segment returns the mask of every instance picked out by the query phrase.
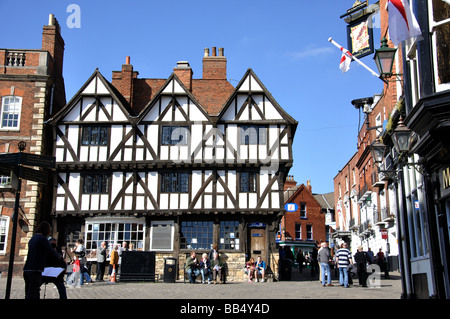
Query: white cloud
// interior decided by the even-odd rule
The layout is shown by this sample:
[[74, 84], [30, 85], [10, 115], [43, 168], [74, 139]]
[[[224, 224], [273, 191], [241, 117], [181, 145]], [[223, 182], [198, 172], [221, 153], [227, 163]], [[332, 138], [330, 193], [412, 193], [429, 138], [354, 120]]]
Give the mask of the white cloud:
[[311, 57], [316, 57], [322, 55], [326, 55], [331, 53], [334, 51], [332, 47], [326, 46], [328, 47], [317, 47], [314, 45], [310, 45], [300, 51], [294, 52], [288, 52], [287, 51], [286, 56], [292, 57], [294, 59], [301, 59]]

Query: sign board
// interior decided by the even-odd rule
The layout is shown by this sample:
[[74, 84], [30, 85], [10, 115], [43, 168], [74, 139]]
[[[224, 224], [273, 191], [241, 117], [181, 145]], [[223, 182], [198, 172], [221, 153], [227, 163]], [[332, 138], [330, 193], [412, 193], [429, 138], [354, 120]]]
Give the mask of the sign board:
[[285, 207], [284, 207], [287, 212], [294, 212], [298, 210], [298, 205], [295, 203], [289, 203], [285, 204]]
[[36, 166], [46, 168], [55, 168], [56, 159], [54, 157], [39, 155], [27, 153], [9, 153], [5, 154], [0, 154], [0, 163], [10, 165], [18, 165], [20, 164], [28, 166]]
[[387, 229], [382, 229], [380, 230], [381, 232], [382, 239], [388, 239], [388, 233]]
[[347, 35], [348, 49], [354, 57], [359, 58], [369, 55], [374, 53], [373, 35], [372, 20], [372, 15], [367, 16], [367, 15], [363, 17], [354, 21], [347, 26]]

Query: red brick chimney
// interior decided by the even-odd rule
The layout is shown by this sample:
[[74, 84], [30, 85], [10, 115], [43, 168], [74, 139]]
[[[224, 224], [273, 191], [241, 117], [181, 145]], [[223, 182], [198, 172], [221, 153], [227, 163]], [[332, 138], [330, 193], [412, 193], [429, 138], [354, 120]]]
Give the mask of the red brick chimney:
[[133, 70], [133, 66], [130, 63], [130, 58], [128, 55], [126, 58], [126, 63], [122, 65], [122, 71], [113, 71], [112, 83], [119, 91], [130, 104], [131, 106], [133, 102], [133, 88], [134, 86], [133, 79], [137, 78], [138, 72]]
[[188, 61], [179, 61], [178, 63], [177, 61], [177, 65], [178, 66], [173, 69], [176, 76], [179, 78], [189, 91], [192, 91], [192, 80], [193, 72], [190, 66]]
[[57, 20], [52, 13], [49, 16], [49, 23], [43, 27], [42, 40], [42, 50], [48, 51], [52, 58], [48, 65], [50, 75], [54, 82], [54, 89], [53, 112], [54, 113], [64, 106], [66, 102], [65, 95], [65, 91], [63, 75], [63, 61], [64, 57], [65, 43], [61, 35], [61, 29]]
[[312, 188], [310, 180], [307, 180], [307, 187], [312, 194]]
[[297, 183], [294, 179], [294, 176], [290, 175], [289, 174], [286, 178], [284, 186], [284, 190], [286, 190], [290, 188], [294, 187], [298, 184]]
[[203, 65], [203, 79], [218, 79], [227, 80], [227, 61], [224, 55], [224, 49], [219, 47], [219, 54], [217, 57], [216, 47], [213, 47], [211, 57], [209, 48], [205, 48], [204, 52]]

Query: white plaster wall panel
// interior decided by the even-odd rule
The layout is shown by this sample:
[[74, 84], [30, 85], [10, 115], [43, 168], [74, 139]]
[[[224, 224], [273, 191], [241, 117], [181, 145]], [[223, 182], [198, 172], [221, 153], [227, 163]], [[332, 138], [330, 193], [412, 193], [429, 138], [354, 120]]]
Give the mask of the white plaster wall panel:
[[84, 122], [92, 121], [96, 121], [96, 108], [94, 108], [91, 110], [89, 109], [94, 102], [95, 104], [95, 99], [90, 97], [86, 97], [82, 99], [82, 116], [84, 116]]
[[265, 116], [267, 120], [281, 120], [282, 118], [282, 117], [275, 107], [273, 105], [269, 100], [266, 100], [265, 103]]
[[161, 160], [168, 160], [169, 158], [169, 146], [161, 146], [160, 157]]
[[216, 198], [216, 204], [217, 208], [225, 208], [225, 196], [221, 195], [217, 195]]
[[[112, 151], [113, 152], [117, 147], [122, 140], [123, 138], [123, 130], [122, 126], [118, 125], [112, 125], [110, 131], [111, 131], [110, 148]], [[114, 161], [121, 161], [121, 151], [119, 151], [119, 153], [117, 155], [114, 159]]]
[[278, 192], [275, 192], [271, 193], [272, 200], [271, 207], [276, 209], [280, 208], [280, 197]]
[[178, 209], [179, 201], [179, 194], [177, 193], [172, 193], [170, 194], [169, 195], [169, 209]]
[[76, 103], [76, 104], [70, 112], [64, 117], [64, 121], [72, 122], [81, 120], [80, 119], [80, 115], [81, 101], [80, 101]]
[[263, 89], [259, 84], [256, 79], [252, 76], [249, 76], [250, 78], [251, 83], [251, 87], [250, 88], [252, 92], [262, 92], [263, 90]]
[[190, 112], [189, 116], [191, 121], [207, 121], [207, 119], [205, 116], [193, 102], [191, 102]]
[[168, 209], [169, 207], [169, 194], [167, 193], [160, 193], [160, 202], [159, 204], [161, 209]]
[[255, 193], [249, 193], [249, 199], [248, 197], [249, 202], [248, 204], [248, 208], [253, 209], [255, 209], [257, 206], [257, 194]]
[[100, 94], [109, 94], [109, 91], [108, 90], [101, 80], [97, 77], [97, 93]]
[[239, 205], [241, 209], [245, 209], [248, 208], [248, 194], [246, 193], [239, 193]]
[[156, 172], [150, 172], [147, 174], [148, 182], [147, 186], [149, 189], [151, 194], [153, 195], [154, 199], [157, 199], [158, 189], [159, 185], [158, 178], [158, 173]]
[[95, 94], [96, 92], [95, 85], [96, 87], [96, 77], [94, 77], [91, 81], [85, 88], [82, 93], [85, 94]]
[[247, 77], [243, 82], [239, 89], [238, 90], [239, 92], [243, 91], [241, 92], [248, 92], [250, 89], [250, 76], [247, 76]]
[[[136, 209], [137, 210], [141, 210], [145, 209], [145, 196], [142, 196], [138, 195], [135, 197], [136, 205], [135, 203]], [[132, 198], [130, 198], [130, 203], [132, 200]]]
[[146, 121], [151, 122], [157, 120], [159, 116], [159, 111], [158, 102], [156, 102], [156, 103], [149, 111], [143, 119], [143, 121]]
[[93, 162], [97, 162], [99, 159], [98, 152], [99, 154], [99, 147], [97, 146], [91, 146], [87, 149], [89, 149], [89, 161]]
[[81, 198], [81, 210], [90, 210], [90, 196], [88, 195], [82, 195]]
[[[56, 201], [55, 207], [56, 211], [64, 211], [65, 207], [65, 198], [63, 197], [58, 197], [57, 196]], [[73, 211], [73, 208], [72, 209]]]
[[[156, 125], [150, 125], [148, 128], [148, 134], [147, 138], [152, 148], [155, 152], [156, 153], [158, 152], [158, 148], [159, 140], [160, 140], [158, 126]], [[150, 153], [148, 151], [147, 155], [147, 159], [149, 159], [149, 158], [153, 159]]]
[[109, 195], [105, 194], [101, 194], [103, 195], [100, 195], [100, 205], [99, 209], [102, 210], [106, 210], [110, 207], [108, 207], [109, 203], [108, 204]]
[[[67, 137], [70, 144], [74, 151], [76, 152], [78, 148], [79, 138], [79, 126], [77, 125], [70, 125], [68, 128], [68, 135]], [[69, 152], [67, 152], [68, 156], [67, 155], [66, 161], [73, 161], [73, 159]]]
[[180, 207], [178, 208], [183, 209], [188, 209], [190, 201], [189, 200], [189, 194], [183, 194], [185, 193], [181, 194], [180, 195]]
[[285, 160], [289, 159], [289, 148], [286, 146], [282, 146], [281, 149], [281, 159]]
[[99, 207], [100, 201], [100, 195], [96, 194], [92, 194], [90, 198], [90, 210], [99, 210], [100, 206]]
[[132, 161], [133, 151], [131, 148], [128, 148], [124, 150], [124, 161]]
[[207, 209], [211, 209], [212, 207], [212, 195], [211, 195], [207, 194], [209, 195], [204, 195], [204, 208]]
[[111, 182], [112, 183], [111, 187], [112, 193], [111, 192], [111, 197], [113, 200], [115, 199], [122, 188], [123, 184], [123, 173], [121, 172], [113, 172]]

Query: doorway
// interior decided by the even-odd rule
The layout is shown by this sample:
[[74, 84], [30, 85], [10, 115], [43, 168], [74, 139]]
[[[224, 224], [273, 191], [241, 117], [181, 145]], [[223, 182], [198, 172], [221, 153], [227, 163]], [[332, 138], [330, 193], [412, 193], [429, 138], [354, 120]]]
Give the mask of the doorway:
[[265, 228], [250, 228], [250, 256], [249, 258], [253, 257], [256, 260], [258, 256], [261, 256], [262, 260], [267, 264], [267, 254], [266, 245], [265, 232]]

